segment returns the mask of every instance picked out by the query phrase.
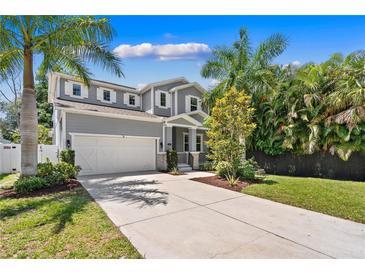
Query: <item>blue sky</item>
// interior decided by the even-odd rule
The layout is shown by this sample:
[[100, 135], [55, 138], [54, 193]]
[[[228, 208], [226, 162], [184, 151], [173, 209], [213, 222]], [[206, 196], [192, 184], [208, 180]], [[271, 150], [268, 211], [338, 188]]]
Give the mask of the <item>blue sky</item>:
[[[117, 33], [111, 45], [112, 50], [121, 45], [128, 45], [129, 55], [122, 51], [123, 70], [125, 74], [125, 79], [118, 79], [97, 67], [91, 68], [95, 78], [133, 86], [180, 76], [184, 76], [191, 81], [197, 81], [207, 88], [210, 84], [210, 80], [200, 78], [200, 68], [208, 56], [207, 50], [220, 45], [228, 45], [238, 38], [238, 29], [243, 26], [248, 27], [253, 47], [270, 35], [278, 32], [284, 34], [289, 40], [289, 45], [287, 49], [275, 62], [285, 64], [298, 61], [302, 64], [310, 61], [319, 62], [328, 58], [332, 53], [339, 52], [346, 54], [359, 49], [365, 49], [365, 16], [215, 16], [110, 16], [111, 22]], [[184, 50], [180, 44], [186, 44], [188, 52], [173, 53], [177, 50]], [[147, 53], [142, 51], [147, 49], [140, 45], [148, 42]], [[164, 54], [168, 50], [168, 58], [161, 58], [160, 54]], [[137, 53], [141, 53], [140, 57], [126, 57]], [[172, 44], [171, 48], [166, 48], [166, 44]], [[196, 53], [191, 52], [195, 46]]]

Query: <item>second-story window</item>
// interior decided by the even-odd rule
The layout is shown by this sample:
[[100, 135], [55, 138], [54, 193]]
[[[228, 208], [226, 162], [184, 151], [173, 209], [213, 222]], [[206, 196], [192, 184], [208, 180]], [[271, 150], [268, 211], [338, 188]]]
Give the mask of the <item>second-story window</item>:
[[106, 101], [110, 101], [110, 91], [108, 90], [103, 90], [103, 100]]
[[190, 97], [190, 111], [194, 111], [198, 110], [198, 99], [195, 97]]
[[166, 93], [161, 92], [160, 95], [160, 106], [165, 107], [166, 107]]
[[133, 105], [134, 107], [135, 103], [135, 95], [129, 95], [129, 105]]
[[77, 84], [73, 84], [72, 87], [72, 92], [73, 96], [80, 96], [81, 98], [81, 85]]

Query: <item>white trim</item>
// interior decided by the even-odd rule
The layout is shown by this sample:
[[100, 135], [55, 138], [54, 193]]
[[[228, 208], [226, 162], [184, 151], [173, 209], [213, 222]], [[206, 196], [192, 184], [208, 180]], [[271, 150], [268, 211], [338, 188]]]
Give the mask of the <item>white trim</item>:
[[196, 82], [191, 82], [193, 83], [188, 83], [184, 85], [177, 86], [171, 89], [171, 92], [173, 92], [183, 89], [188, 88], [193, 86], [194, 87], [199, 91], [202, 93], [206, 93], [206, 91], [200, 84]]
[[[91, 79], [93, 80], [90, 80], [90, 84], [96, 85], [96, 86], [108, 88], [117, 89], [130, 92], [137, 94], [141, 93], [135, 89], [131, 87], [122, 86], [117, 84], [109, 83], [101, 81], [95, 79]], [[78, 79], [76, 76], [74, 76], [59, 72], [51, 72], [51, 74], [57, 75], [67, 80], [75, 81], [83, 84], [83, 81]]]
[[61, 134], [62, 132], [61, 143], [61, 149], [63, 149], [67, 148], [66, 143], [67, 136], [66, 131], [66, 112], [64, 111], [63, 110], [61, 114], [62, 116], [62, 130]]
[[165, 151], [165, 141], [166, 135], [165, 130], [166, 132], [166, 127], [167, 126], [163, 125], [162, 130], [163, 130], [162, 135], [162, 142], [163, 144], [162, 151]]
[[189, 115], [199, 114], [200, 115], [204, 118], [208, 117], [209, 115], [203, 111], [201, 110], [197, 110], [192, 112], [186, 113]]
[[164, 119], [165, 122], [168, 122], [176, 120], [181, 118], [184, 119], [189, 122], [196, 126], [202, 126], [202, 123], [201, 123], [193, 118], [187, 114], [185, 113], [183, 113], [178, 115], [170, 117]]
[[125, 135], [121, 135], [103, 134], [85, 133], [70, 132], [69, 135], [74, 136], [88, 136], [103, 137], [107, 137], [124, 138], [134, 138], [151, 139], [160, 139], [160, 137], [144, 136]]
[[174, 95], [175, 99], [175, 113], [174, 114], [175, 116], [178, 115], [178, 94], [176, 93], [172, 93], [171, 96]]
[[154, 95], [155, 97], [154, 92], [154, 87], [152, 87], [151, 90], [151, 111], [152, 109], [151, 113], [154, 114], [154, 107], [155, 109], [154, 100]]
[[60, 76], [56, 77], [56, 96], [59, 97], [60, 97], [60, 92], [61, 94], [60, 88], [61, 90], [60, 85], [60, 77], [58, 77]]
[[[170, 108], [168, 103], [169, 96], [169, 92], [161, 90], [157, 90], [154, 92], [158, 92], [156, 94], [156, 96], [160, 98], [158, 98], [156, 106], [163, 109], [167, 109]], [[163, 106], [161, 104], [161, 94], [165, 94], [165, 104], [167, 105]]]
[[[186, 110], [189, 110], [185, 113], [191, 114], [190, 113], [198, 111], [200, 111], [201, 107], [199, 104], [200, 104], [199, 101], [200, 99], [201, 101], [200, 97], [191, 95], [186, 96], [189, 98], [189, 102], [188, 106]], [[192, 111], [191, 108], [191, 99], [194, 98], [197, 100], [197, 106], [196, 104], [197, 109]]]
[[163, 122], [162, 117], [160, 118], [158, 117], [154, 118], [140, 117], [128, 115], [118, 114], [107, 113], [103, 113], [92, 111], [75, 109], [71, 109], [59, 107], [54, 108], [56, 109], [65, 111], [63, 112], [71, 113], [82, 114], [86, 115], [97, 116], [114, 118], [125, 119], [141, 121], [154, 122], [160, 123]]
[[180, 82], [180, 81], [188, 83], [187, 79], [184, 77], [180, 77], [178, 78], [170, 79], [162, 81], [151, 83], [147, 85], [140, 90], [141, 94], [145, 93], [145, 92], [151, 88], [155, 87], [156, 86], [164, 85], [176, 82]]
[[[196, 136], [200, 136], [201, 138], [200, 151], [196, 150], [198, 152], [204, 152], [203, 149], [204, 151], [203, 146], [203, 134], [199, 133], [199, 135], [197, 132]], [[197, 140], [196, 142], [196, 147], [197, 145]]]
[[[188, 152], [190, 151], [190, 147], [189, 145], [189, 150], [187, 151], [185, 149], [185, 138], [186, 134], [188, 137], [189, 138], [189, 133], [187, 132], [183, 132], [183, 152]], [[188, 146], [189, 144], [189, 139], [188, 140]]]
[[[67, 80], [65, 83], [65, 91], [65, 95], [75, 98], [84, 99], [89, 97], [89, 90], [87, 86], [80, 82], [75, 81], [71, 80]], [[80, 87], [80, 96], [78, 95], [74, 95], [73, 92], [73, 85], [79, 85]], [[67, 92], [71, 92], [68, 95], [66, 90], [68, 87], [66, 83], [66, 82], [70, 84], [71, 86], [71, 90], [69, 91]], [[86, 96], [83, 95], [84, 92], [88, 95]]]

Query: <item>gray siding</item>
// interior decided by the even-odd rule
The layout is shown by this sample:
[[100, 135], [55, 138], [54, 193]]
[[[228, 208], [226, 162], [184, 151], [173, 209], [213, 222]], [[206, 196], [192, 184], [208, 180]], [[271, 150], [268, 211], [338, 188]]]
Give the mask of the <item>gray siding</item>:
[[202, 96], [201, 92], [199, 91], [194, 87], [187, 87], [189, 88], [179, 90], [177, 91], [178, 97], [178, 112], [177, 114], [185, 113], [185, 97], [189, 95], [195, 96], [201, 98]]
[[69, 134], [70, 132], [79, 133], [103, 134], [116, 135], [144, 136], [149, 137], [159, 137], [162, 142], [162, 123], [149, 122], [143, 121], [132, 120], [113, 118], [104, 117], [89, 115], [76, 114], [70, 113], [66, 113], [66, 138], [71, 141], [71, 137]]
[[[160, 108], [157, 106], [155, 101], [154, 112], [154, 114], [161, 116], [170, 117], [171, 115], [171, 108]], [[173, 88], [177, 86], [183, 85], [185, 83], [178, 81], [180, 82], [176, 82], [164, 85], [159, 86], [155, 86], [154, 89], [155, 90], [169, 91]], [[174, 100], [171, 105], [171, 107], [174, 107]]]
[[[127, 92], [120, 89], [112, 89], [116, 91], [116, 103], [104, 103], [98, 100], [97, 99], [96, 91], [99, 86], [91, 85], [90, 86], [88, 90], [88, 98], [75, 98], [65, 94], [65, 84], [66, 80], [61, 78], [60, 81], [60, 98], [72, 101], [94, 104], [112, 107], [122, 108], [127, 109], [138, 110], [140, 109], [139, 105], [138, 107], [131, 107], [126, 104], [127, 103], [123, 101], [123, 94]], [[109, 88], [104, 88], [107, 89]]]
[[142, 110], [145, 111], [150, 111], [152, 110], [151, 103], [152, 103], [151, 100], [151, 90], [149, 90], [143, 94], [142, 97]]
[[[176, 127], [174, 127], [173, 130], [173, 144], [174, 150], [175, 148], [177, 152], [183, 152], [183, 132], [188, 133], [188, 128]], [[207, 142], [207, 138], [206, 131], [202, 130], [197, 130], [197, 134], [203, 134], [203, 152], [207, 152], [207, 147], [205, 143], [206, 140]]]
[[197, 114], [194, 114], [190, 116], [201, 123], [205, 122], [204, 121], [204, 119], [201, 115]]

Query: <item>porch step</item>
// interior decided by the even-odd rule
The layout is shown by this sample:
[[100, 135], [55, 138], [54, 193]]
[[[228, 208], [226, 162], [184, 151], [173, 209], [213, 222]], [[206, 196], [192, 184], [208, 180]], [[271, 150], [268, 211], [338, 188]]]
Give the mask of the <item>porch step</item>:
[[183, 163], [178, 163], [178, 170], [183, 171], [192, 171], [192, 167], [190, 165]]

